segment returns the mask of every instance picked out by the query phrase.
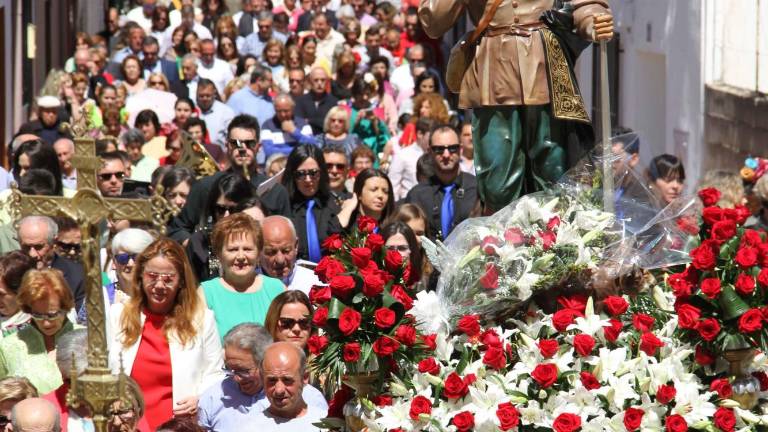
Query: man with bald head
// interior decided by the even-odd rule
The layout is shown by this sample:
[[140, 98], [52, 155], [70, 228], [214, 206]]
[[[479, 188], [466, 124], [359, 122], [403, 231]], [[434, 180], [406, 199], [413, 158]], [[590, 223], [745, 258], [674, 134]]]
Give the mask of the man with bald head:
[[325, 118], [330, 109], [338, 104], [338, 99], [329, 93], [329, 76], [327, 71], [321, 67], [315, 67], [310, 71], [309, 78], [310, 91], [296, 99], [296, 116], [307, 119], [315, 135], [321, 135], [324, 131], [324, 126]]
[[71, 161], [75, 151], [74, 143], [69, 137], [63, 137], [54, 142], [53, 148], [57, 155], [62, 175], [62, 183], [65, 189], [76, 190], [77, 188], [77, 175], [76, 170]]
[[51, 402], [41, 398], [30, 398], [21, 401], [14, 406], [11, 412], [11, 421], [14, 432], [59, 432], [61, 429], [59, 412]]
[[79, 72], [85, 74], [86, 76], [90, 76], [90, 72], [88, 64], [91, 60], [91, 56], [88, 48], [80, 48], [75, 51], [73, 58], [74, 60], [75, 72]]
[[283, 92], [275, 97], [273, 104], [274, 104], [275, 116], [263, 122], [260, 138], [265, 157], [268, 159], [272, 154], [279, 153], [288, 155], [297, 146], [303, 144], [309, 144], [316, 145], [317, 143], [311, 127], [304, 118], [294, 116], [295, 103], [291, 96]]
[[302, 260], [297, 260], [298, 250], [298, 239], [295, 227], [290, 219], [283, 216], [276, 215], [265, 218], [262, 224], [263, 245], [260, 255], [261, 270], [263, 274], [281, 280], [288, 289], [300, 290], [307, 294], [313, 285], [321, 284], [313, 270], [303, 266]]
[[326, 413], [312, 406], [307, 405], [302, 395], [303, 389], [307, 384], [309, 376], [306, 366], [306, 354], [295, 345], [289, 342], [277, 342], [272, 344], [266, 349], [260, 366], [260, 370], [265, 394], [269, 402], [269, 406], [261, 412], [255, 414], [252, 421], [245, 430], [282, 431], [295, 431], [310, 432], [321, 430], [312, 424], [325, 417]]

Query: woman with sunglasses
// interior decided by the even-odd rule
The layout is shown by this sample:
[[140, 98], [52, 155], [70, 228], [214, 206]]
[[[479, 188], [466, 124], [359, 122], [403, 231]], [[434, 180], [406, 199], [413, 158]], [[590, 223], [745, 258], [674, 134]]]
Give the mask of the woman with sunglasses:
[[28, 325], [32, 316], [22, 310], [17, 298], [24, 274], [28, 271], [36, 267], [35, 261], [25, 254], [19, 251], [12, 251], [0, 257], [0, 319], [2, 319], [2, 323], [0, 323], [0, 333], [4, 337]]
[[311, 320], [313, 308], [307, 295], [299, 290], [288, 290], [274, 298], [266, 314], [264, 325], [275, 341], [291, 342], [303, 350], [306, 350], [309, 337], [314, 331]]
[[75, 328], [67, 315], [75, 306], [74, 299], [61, 271], [53, 269], [29, 270], [24, 276], [17, 298], [22, 310], [31, 316], [31, 324], [0, 340], [0, 378], [11, 376], [23, 376], [29, 379], [39, 393], [46, 394], [61, 386], [63, 381], [54, 357], [51, 353], [55, 351], [58, 338]]
[[147, 83], [149, 88], [165, 92], [169, 92], [170, 85], [168, 80], [166, 76], [161, 72], [154, 72], [149, 75]]
[[195, 275], [198, 281], [203, 282], [221, 275], [221, 265], [219, 260], [211, 247], [211, 235], [217, 222], [224, 217], [239, 211], [239, 203], [243, 202], [252, 198], [256, 195], [255, 189], [250, 182], [237, 173], [226, 173], [215, 180], [208, 195], [207, 204], [203, 209], [202, 214], [194, 233], [190, 238], [186, 248], [187, 253]]
[[[406, 223], [399, 221], [395, 221], [384, 225], [381, 229], [381, 234], [385, 242], [384, 246], [387, 251], [397, 251], [401, 256], [404, 264], [410, 265], [409, 277], [407, 282], [412, 283], [419, 283], [423, 274], [425, 261], [421, 247], [412, 229]], [[425, 285], [418, 288], [424, 289]]]
[[280, 280], [260, 274], [257, 270], [259, 263], [259, 254], [263, 246], [262, 232], [259, 223], [245, 213], [237, 213], [225, 217], [217, 222], [211, 238], [212, 248], [221, 264], [221, 276], [201, 283], [201, 288], [206, 304], [214, 313], [219, 334], [222, 340], [229, 330], [240, 323], [247, 322], [263, 324], [272, 300], [286, 289]]
[[173, 416], [196, 416], [198, 396], [205, 389], [222, 378], [222, 348], [219, 340], [213, 313], [206, 308], [197, 292], [197, 283], [182, 247], [173, 240], [161, 238], [149, 245], [136, 259], [134, 278], [134, 294], [128, 302], [114, 304], [110, 310], [110, 366], [116, 374], [121, 368], [137, 382], [144, 396], [147, 408], [146, 419], [152, 431]]
[[291, 204], [292, 218], [299, 239], [298, 258], [316, 262], [322, 258], [321, 245], [325, 238], [334, 233], [338, 233], [342, 230], [336, 215], [340, 210], [331, 196], [328, 174], [322, 151], [319, 147], [309, 144], [303, 144], [294, 148], [288, 156], [282, 182], [288, 192]]
[[379, 226], [394, 212], [394, 197], [392, 185], [386, 174], [376, 169], [368, 168], [356, 175], [353, 190], [353, 198], [346, 201], [338, 217], [342, 227], [351, 231], [357, 224], [357, 219], [361, 216], [367, 216], [375, 219]]

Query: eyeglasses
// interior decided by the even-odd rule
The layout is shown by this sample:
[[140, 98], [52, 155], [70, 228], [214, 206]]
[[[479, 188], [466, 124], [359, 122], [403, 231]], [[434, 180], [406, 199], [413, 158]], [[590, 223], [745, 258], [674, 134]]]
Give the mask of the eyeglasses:
[[329, 171], [331, 171], [335, 169], [341, 171], [345, 170], [347, 167], [347, 165], [343, 163], [326, 163], [326, 166]]
[[109, 416], [112, 417], [117, 417], [124, 421], [128, 421], [132, 420], [135, 416], [134, 410], [132, 409], [126, 409], [122, 410], [112, 410], [109, 412]]
[[346, 120], [343, 118], [331, 118], [330, 121], [332, 123], [345, 123]]
[[460, 145], [458, 144], [452, 144], [454, 145], [442, 146], [433, 146], [431, 147], [431, 151], [436, 155], [442, 155], [446, 150], [451, 154], [455, 154], [459, 153], [460, 149]]
[[231, 378], [236, 377], [243, 379], [250, 378], [251, 372], [256, 368], [242, 369], [230, 369], [225, 366], [223, 366], [221, 370], [226, 376]]
[[216, 204], [214, 206], [214, 212], [219, 215], [222, 215], [228, 212], [231, 214], [237, 211], [237, 206], [228, 206]]
[[104, 173], [98, 174], [98, 177], [103, 181], [107, 181], [111, 180], [113, 176], [118, 180], [123, 180], [125, 176], [125, 172], [119, 171], [121, 172], [108, 173]]
[[40, 321], [52, 321], [57, 319], [65, 315], [66, 315], [66, 311], [61, 310], [49, 313], [29, 313], [33, 320]]
[[80, 244], [72, 243], [66, 243], [62, 241], [56, 241], [56, 246], [62, 251], [66, 253], [77, 253], [79, 254], [81, 250], [81, 246]]
[[388, 251], [409, 252], [410, 252], [410, 247], [407, 245], [387, 245], [389, 246], [385, 246]]
[[257, 140], [244, 140], [230, 139], [229, 141], [228, 139], [228, 144], [232, 146], [237, 148], [241, 148], [246, 147], [250, 149], [254, 149], [257, 146], [258, 142]]
[[310, 169], [308, 170], [299, 170], [295, 171], [297, 180], [298, 179], [303, 179], [307, 177], [311, 179], [315, 178], [319, 175], [320, 171], [319, 169]]
[[149, 271], [145, 271], [142, 275], [150, 281], [150, 282], [155, 283], [159, 281], [165, 284], [170, 284], [178, 280], [179, 275], [176, 273], [162, 273]]
[[114, 256], [115, 262], [120, 265], [126, 265], [131, 261], [129, 260], [133, 260], [135, 261], [137, 254], [125, 253], [119, 253]]
[[165, 83], [162, 81], [150, 81], [150, 85], [153, 86], [165, 86]]
[[310, 320], [307, 318], [296, 319], [284, 317], [280, 317], [278, 320], [278, 324], [281, 329], [288, 330], [292, 329], [297, 323], [302, 330], [308, 330], [310, 327]]
[[44, 243], [40, 244], [21, 244], [20, 247], [21, 250], [26, 253], [33, 249], [38, 252], [39, 252], [46, 248], [48, 245]]

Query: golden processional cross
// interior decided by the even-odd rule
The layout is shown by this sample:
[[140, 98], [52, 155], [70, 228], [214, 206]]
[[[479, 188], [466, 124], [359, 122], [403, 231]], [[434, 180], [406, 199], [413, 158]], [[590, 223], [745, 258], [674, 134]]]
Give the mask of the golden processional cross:
[[13, 219], [17, 220], [28, 215], [64, 216], [75, 220], [80, 228], [82, 239], [82, 262], [85, 273], [86, 305], [88, 332], [88, 366], [83, 376], [72, 376], [70, 392], [67, 397], [67, 403], [74, 407], [86, 404], [91, 410], [95, 427], [98, 432], [106, 432], [112, 403], [120, 400], [123, 407], [131, 405], [127, 396], [124, 374], [113, 375], [109, 367], [106, 328], [106, 315], [101, 284], [99, 248], [100, 224], [105, 218], [152, 222], [159, 231], [164, 233], [166, 220], [173, 209], [157, 190], [150, 199], [137, 199], [104, 198], [97, 189], [97, 174], [103, 161], [95, 155], [95, 140], [85, 136], [85, 128], [79, 125], [72, 128], [76, 134], [73, 164], [77, 170], [77, 193], [71, 198], [56, 196], [32, 196], [23, 194], [13, 185], [10, 210]]

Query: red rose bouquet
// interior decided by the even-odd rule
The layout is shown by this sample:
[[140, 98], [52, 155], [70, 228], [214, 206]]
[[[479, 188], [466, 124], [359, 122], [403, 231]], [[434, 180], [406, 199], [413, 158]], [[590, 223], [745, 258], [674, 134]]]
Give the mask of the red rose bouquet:
[[679, 329], [680, 337], [696, 346], [698, 353], [720, 354], [724, 350], [751, 347], [758, 347], [764, 351], [768, 348], [768, 327], [764, 324], [768, 316], [768, 311], [765, 307], [768, 297], [768, 245], [765, 234], [742, 227], [751, 213], [746, 207], [722, 208], [716, 205], [720, 198], [720, 192], [713, 188], [700, 190], [699, 196], [704, 206], [697, 245], [690, 253], [691, 263], [681, 272], [670, 275], [666, 281], [676, 298], [675, 309], [679, 317]]
[[417, 363], [427, 348], [412, 316], [407, 313], [414, 306], [411, 288], [417, 279], [408, 262], [396, 251], [386, 251], [382, 237], [377, 232], [376, 221], [363, 215], [349, 236], [331, 235], [322, 245], [330, 254], [321, 259], [314, 272], [325, 285], [313, 286], [308, 297], [316, 308], [312, 318], [313, 324], [321, 330], [320, 334], [311, 337], [308, 344], [309, 351], [316, 356], [313, 369], [331, 379], [325, 383], [336, 386], [344, 375], [377, 372], [382, 379], [391, 372]]

